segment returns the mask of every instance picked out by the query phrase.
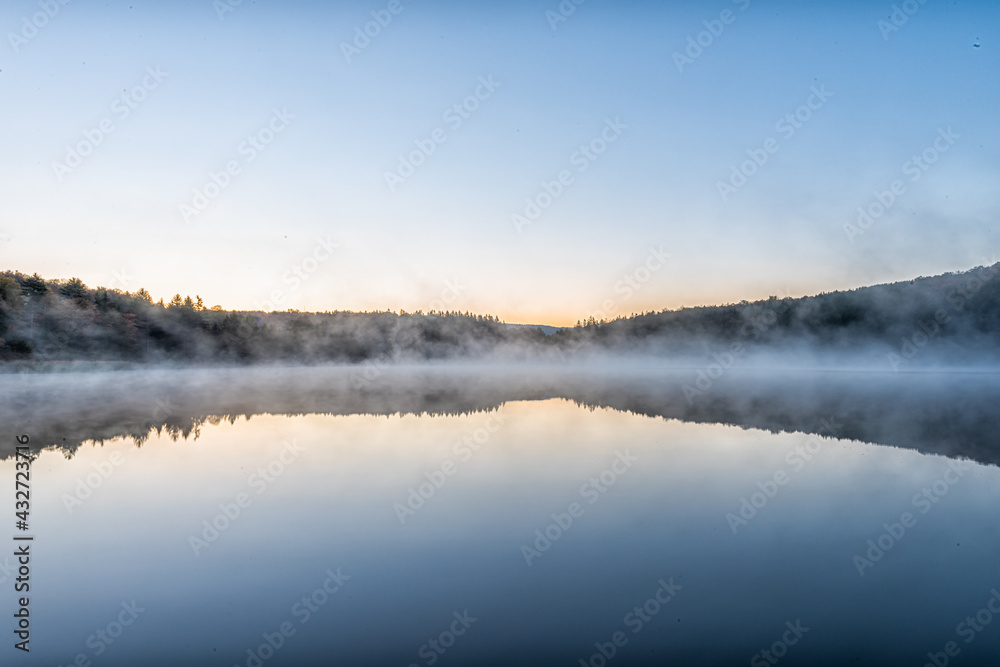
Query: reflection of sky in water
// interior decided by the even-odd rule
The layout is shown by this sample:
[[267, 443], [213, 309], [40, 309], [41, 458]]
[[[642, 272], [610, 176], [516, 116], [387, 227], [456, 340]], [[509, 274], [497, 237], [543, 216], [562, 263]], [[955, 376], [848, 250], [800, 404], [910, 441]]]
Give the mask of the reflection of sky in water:
[[[452, 417], [268, 416], [202, 427], [198, 440], [152, 439], [140, 448], [119, 439], [99, 448], [86, 445], [70, 461], [49, 450], [34, 463], [33, 647], [30, 664], [68, 664], [81, 652], [95, 658], [86, 638], [117, 617], [121, 602], [135, 599], [146, 611], [93, 664], [246, 664], [246, 650], [288, 620], [297, 631], [267, 664], [428, 664], [417, 649], [449, 627], [455, 611], [467, 610], [477, 620], [437, 664], [577, 664], [620, 629], [630, 638], [613, 665], [700, 655], [699, 664], [745, 662], [782, 636], [785, 622], [800, 619], [810, 632], [788, 652], [787, 662], [825, 656], [833, 663], [900, 655], [916, 663], [951, 640], [959, 641], [964, 662], [1000, 649], [1000, 627], [986, 627], [970, 645], [954, 634], [958, 622], [983, 607], [1000, 580], [995, 512], [1000, 494], [998, 469], [974, 465], [926, 515], [913, 506], [912, 497], [943, 476], [950, 460], [911, 451], [826, 439], [817, 455], [796, 471], [785, 455], [817, 437], [646, 418], [554, 400], [504, 404], [503, 424], [467, 462], [453, 451], [453, 444], [487, 424], [493, 412]], [[918, 523], [861, 578], [851, 560], [904, 511], [914, 512]], [[196, 558], [187, 538], [243, 491], [253, 500], [240, 517]], [[736, 536], [724, 518], [778, 470], [790, 479]], [[573, 502], [581, 502], [584, 514], [528, 568], [520, 550]], [[623, 624], [623, 616], [656, 593], [659, 578], [673, 578], [684, 589], [636, 635]], [[121, 452], [122, 465], [70, 516], [60, 498], [113, 452]], [[457, 470], [403, 526], [393, 506], [449, 459]], [[304, 626], [290, 610], [339, 567], [351, 578]], [[611, 465], [618, 449], [639, 459], [592, 505], [581, 494], [581, 484]], [[276, 458], [291, 439], [306, 449], [258, 496], [247, 477]], [[0, 463], [3, 493], [12, 498], [13, 461]]]

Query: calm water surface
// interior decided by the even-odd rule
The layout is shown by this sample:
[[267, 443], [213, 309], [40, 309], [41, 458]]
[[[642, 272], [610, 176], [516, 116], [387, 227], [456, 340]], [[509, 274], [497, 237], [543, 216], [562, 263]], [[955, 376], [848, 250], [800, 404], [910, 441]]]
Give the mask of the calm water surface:
[[[41, 451], [32, 467], [31, 654], [5, 649], [5, 664], [181, 665], [439, 665], [926, 664], [934, 653], [956, 665], [995, 664], [1000, 651], [1000, 582], [1000, 472], [993, 461], [998, 378], [990, 375], [892, 377], [809, 374], [731, 377], [689, 402], [681, 391], [691, 372], [547, 376], [546, 383], [516, 373], [491, 378], [480, 370], [389, 373], [360, 381], [356, 371], [220, 371], [0, 377], [5, 440], [26, 432]], [[0, 559], [2, 605], [13, 614], [15, 558]], [[13, 514], [14, 459], [5, 441], [0, 486]]]

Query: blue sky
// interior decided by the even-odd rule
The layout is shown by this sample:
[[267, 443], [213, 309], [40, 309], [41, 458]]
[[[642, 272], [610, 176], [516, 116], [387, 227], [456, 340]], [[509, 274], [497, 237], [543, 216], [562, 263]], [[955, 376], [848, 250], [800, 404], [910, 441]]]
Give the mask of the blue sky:
[[[157, 299], [180, 291], [229, 308], [468, 310], [495, 314], [509, 321], [568, 324], [585, 317], [833, 290], [966, 268], [997, 260], [1000, 204], [1000, 4], [938, 1], [884, 2], [565, 2], [558, 23], [559, 2], [467, 3], [408, 0], [366, 2], [104, 2], [17, 2], [0, 8], [4, 37], [0, 50], [0, 267], [133, 290], [146, 286]], [[345, 57], [343, 47], [377, 17], [392, 17], [363, 47]], [[421, 146], [413, 173], [390, 188], [387, 176]], [[860, 229], [857, 208], [875, 213], [896, 181], [898, 195]], [[514, 224], [532, 202], [546, 205], [529, 224]], [[63, 167], [80, 145], [87, 153], [74, 168]], [[720, 194], [720, 182], [740, 185]]]

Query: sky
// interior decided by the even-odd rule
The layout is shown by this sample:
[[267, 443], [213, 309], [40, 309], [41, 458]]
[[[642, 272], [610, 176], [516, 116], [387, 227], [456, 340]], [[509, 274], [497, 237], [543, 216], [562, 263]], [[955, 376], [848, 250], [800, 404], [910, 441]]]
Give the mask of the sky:
[[228, 309], [472, 311], [514, 322], [562, 325], [653, 310], [824, 292], [967, 269], [999, 260], [1000, 186], [1000, 2], [967, 0], [638, 2], [553, 0], [498, 3], [373, 0], [346, 2], [203, 0], [160, 1], [8, 0], [0, 10], [0, 268], [132, 291], [146, 287], [155, 299], [188, 294]]

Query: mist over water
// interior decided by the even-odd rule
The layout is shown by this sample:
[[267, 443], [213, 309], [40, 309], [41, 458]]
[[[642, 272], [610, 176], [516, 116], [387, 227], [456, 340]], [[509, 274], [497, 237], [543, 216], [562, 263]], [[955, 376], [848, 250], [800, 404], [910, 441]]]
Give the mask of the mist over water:
[[[0, 412], [7, 435], [30, 430], [38, 446], [52, 446], [71, 454], [84, 442], [126, 437], [140, 444], [153, 433], [166, 432], [175, 437], [197, 437], [199, 426], [265, 414], [298, 415], [308, 414], [449, 415], [498, 410], [507, 402], [564, 398], [586, 407], [607, 407], [636, 414], [701, 423], [716, 423], [781, 432], [821, 433], [827, 420], [837, 424], [823, 435], [997, 463], [995, 432], [1000, 425], [1000, 373], [991, 370], [910, 372], [768, 369], [755, 365], [723, 367], [716, 363], [685, 367], [653, 360], [624, 359], [618, 363], [607, 362], [585, 366], [509, 364], [462, 364], [289, 368], [171, 369], [104, 372], [0, 375]], [[9, 436], [0, 452], [12, 455]]]
[[592, 2], [569, 0], [495, 3], [394, 0], [339, 2], [11, 0], [0, 4], [4, 190], [0, 200], [0, 498], [9, 542], [0, 551], [0, 667], [413, 667], [850, 666], [996, 667], [1000, 651], [1000, 241], [999, 6], [998, 0], [847, 2]]
[[[42, 540], [34, 566], [43, 587], [32, 604], [40, 650], [31, 659], [66, 665], [81, 653], [96, 664], [190, 664], [265, 665], [408, 665], [595, 664], [614, 647], [613, 665], [663, 664], [664, 657], [712, 665], [744, 664], [785, 639], [788, 664], [917, 663], [956, 640], [970, 664], [1000, 651], [1000, 634], [983, 629], [967, 645], [955, 625], [990, 601], [1000, 543], [994, 519], [1000, 488], [995, 450], [1000, 376], [990, 373], [805, 372], [730, 368], [706, 385], [696, 368], [624, 364], [589, 367], [449, 365], [438, 366], [192, 369], [0, 375], [0, 406], [5, 446], [14, 433], [29, 433], [37, 449], [34, 524]], [[112, 644], [95, 635], [133, 601], [143, 610]], [[5, 448], [0, 493], [10, 490], [14, 461]]]
[[169, 304], [153, 302], [148, 292], [86, 287], [79, 279], [60, 281], [8, 271], [0, 273], [0, 360], [6, 369], [35, 371], [69, 367], [147, 367], [151, 366], [222, 367], [237, 365], [361, 365], [379, 370], [395, 364], [446, 363], [634, 365], [652, 364], [725, 370], [732, 368], [775, 368], [907, 370], [1000, 368], [1000, 263], [963, 272], [797, 298], [770, 298], [753, 302], [656, 311], [611, 318], [590, 316], [573, 327], [556, 328], [507, 324], [492, 316], [449, 311], [301, 312], [229, 311], [176, 295]]

